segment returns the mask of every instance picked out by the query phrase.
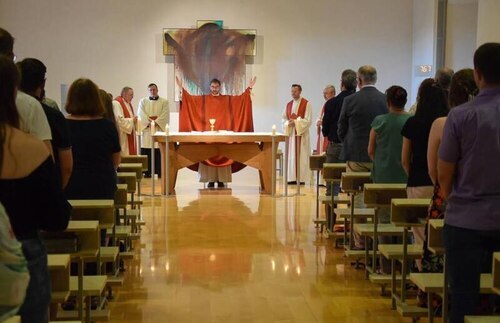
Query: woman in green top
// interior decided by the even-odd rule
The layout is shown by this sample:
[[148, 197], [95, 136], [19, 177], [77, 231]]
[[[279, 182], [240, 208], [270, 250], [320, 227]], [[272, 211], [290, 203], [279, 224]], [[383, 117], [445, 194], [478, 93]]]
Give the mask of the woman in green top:
[[[405, 89], [399, 86], [391, 86], [386, 92], [386, 96], [389, 109], [389, 113], [377, 116], [372, 122], [368, 148], [368, 154], [373, 161], [372, 179], [374, 183], [407, 183], [407, 176], [402, 166], [401, 159], [402, 144], [403, 140], [401, 131], [407, 120], [411, 116], [404, 111], [404, 107], [407, 101], [407, 93]], [[379, 223], [390, 223], [390, 207], [382, 207], [377, 210], [378, 213]], [[390, 274], [390, 262], [381, 256], [379, 273], [386, 274]], [[377, 239], [379, 244], [389, 244], [400, 243], [397, 238], [386, 236], [381, 236]]]
[[373, 161], [373, 165], [372, 178], [374, 183], [407, 183], [407, 176], [402, 166], [401, 162], [402, 138], [401, 131], [403, 127], [410, 115], [404, 111], [404, 107], [407, 101], [407, 93], [404, 88], [395, 85], [386, 90], [387, 101], [389, 109], [389, 113], [377, 116], [372, 122], [368, 148], [368, 154]]

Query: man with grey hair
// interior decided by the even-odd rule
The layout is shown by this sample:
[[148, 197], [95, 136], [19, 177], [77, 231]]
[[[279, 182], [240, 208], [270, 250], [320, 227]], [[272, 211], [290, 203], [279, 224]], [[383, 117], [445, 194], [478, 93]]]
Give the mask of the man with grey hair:
[[[448, 99], [449, 93], [449, 89], [451, 84], [451, 80], [454, 74], [454, 70], [448, 67], [444, 67], [437, 70], [434, 78], [435, 80], [443, 90], [447, 99]], [[418, 100], [418, 96], [417, 99], [415, 103], [410, 107], [409, 112], [410, 114], [414, 115], [416, 112]]]
[[[388, 113], [388, 109], [385, 95], [375, 88], [375, 84], [377, 80], [377, 70], [372, 66], [366, 65], [360, 67], [357, 72], [358, 84], [360, 91], [344, 99], [338, 123], [338, 135], [343, 144], [341, 156], [346, 162], [348, 172], [371, 172], [373, 164], [367, 152], [372, 120], [378, 115]], [[355, 249], [364, 249], [364, 245], [360, 236], [355, 234]], [[355, 202], [355, 207], [363, 207], [364, 194], [357, 194]]]
[[436, 81], [448, 95], [448, 93], [451, 83], [451, 80], [454, 74], [454, 70], [448, 67], [444, 67], [439, 69], [438, 69], [435, 75], [435, 79]]
[[115, 115], [120, 138], [121, 152], [121, 156], [137, 155], [137, 147], [135, 134], [137, 119], [131, 104], [134, 94], [132, 87], [125, 86], [122, 90], [120, 95], [113, 100], [113, 111]]
[[316, 122], [317, 131], [318, 137], [316, 148], [316, 155], [320, 155], [326, 151], [328, 143], [327, 137], [322, 134], [322, 121], [324, 116], [326, 103], [331, 99], [335, 97], [336, 93], [335, 85], [328, 84], [330, 85], [326, 85], [323, 91], [323, 95], [325, 102]]

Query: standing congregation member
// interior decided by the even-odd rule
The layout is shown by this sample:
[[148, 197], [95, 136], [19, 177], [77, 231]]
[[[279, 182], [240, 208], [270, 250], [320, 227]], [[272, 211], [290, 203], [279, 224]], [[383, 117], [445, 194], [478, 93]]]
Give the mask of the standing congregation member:
[[451, 296], [450, 322], [464, 323], [464, 315], [474, 315], [479, 302], [480, 284], [480, 273], [492, 271], [492, 253], [500, 251], [500, 170], [498, 166], [500, 155], [500, 43], [487, 43], [480, 46], [474, 54], [474, 77], [480, 91], [474, 100], [454, 108], [448, 115], [444, 129], [438, 156], [438, 178], [444, 197], [447, 201], [444, 231], [444, 242], [447, 265], [449, 269], [449, 281]]
[[40, 231], [64, 231], [69, 223], [71, 207], [64, 197], [59, 176], [47, 147], [43, 142], [31, 135], [25, 133], [19, 129], [20, 119], [15, 100], [19, 77], [18, 71], [11, 58], [0, 54], [0, 202], [5, 208], [12, 226], [13, 232], [22, 245], [23, 254], [27, 261], [30, 278], [24, 301], [19, 311], [23, 323], [43, 323], [48, 322], [48, 312], [51, 295], [51, 283], [47, 260], [47, 252], [44, 244], [40, 237]]
[[135, 130], [136, 129], [137, 117], [135, 114], [131, 103], [134, 96], [134, 90], [126, 85], [122, 90], [120, 95], [113, 100], [113, 108], [119, 131], [121, 151], [121, 155], [125, 156], [132, 155], [137, 155], [137, 148]]
[[[407, 176], [402, 166], [401, 159], [402, 141], [401, 130], [408, 119], [411, 115], [407, 114], [404, 109], [407, 99], [407, 93], [404, 88], [395, 85], [386, 90], [387, 104], [389, 108], [389, 113], [377, 116], [372, 122], [368, 149], [368, 153], [373, 162], [372, 179], [374, 183], [407, 183]], [[378, 217], [379, 223], [390, 223], [390, 207], [380, 207], [376, 210]], [[380, 267], [380, 273], [385, 274], [390, 274], [390, 262], [386, 258], [381, 256]], [[398, 243], [397, 239], [392, 236], [379, 236], [378, 241], [379, 244], [385, 244]]]
[[[142, 131], [141, 150], [141, 155], [148, 155], [148, 169], [145, 175], [146, 178], [151, 177], [153, 173], [150, 168], [152, 143], [151, 136], [151, 124], [153, 120], [155, 123], [155, 131], [165, 131], [165, 127], [169, 122], [170, 113], [169, 108], [168, 101], [158, 95], [158, 88], [156, 84], [152, 83], [148, 85], [149, 96], [141, 99], [139, 103], [138, 111], [138, 115], [140, 119], [140, 123], [137, 127]], [[161, 156], [157, 144], [155, 144], [155, 169], [154, 173], [161, 177]]]
[[[292, 100], [287, 103], [282, 115], [282, 122], [284, 133], [289, 136], [289, 145], [288, 166], [288, 184], [304, 184], [309, 175], [310, 138], [309, 131], [312, 121], [312, 108], [310, 102], [301, 96], [302, 88], [300, 84], [292, 84], [291, 91]], [[300, 170], [300, 178], [297, 178], [299, 168]], [[300, 161], [298, 158], [298, 152], [300, 152]]]
[[55, 164], [60, 174], [62, 185], [65, 189], [71, 175], [73, 164], [71, 145], [67, 122], [63, 114], [58, 110], [43, 103], [43, 98], [47, 68], [40, 60], [32, 58], [27, 58], [22, 61], [17, 63], [18, 68], [21, 73], [21, 78], [20, 89], [40, 102], [49, 123], [51, 131], [53, 152]]
[[[407, 186], [407, 194], [408, 198], [428, 198], [430, 203], [433, 194], [434, 188], [428, 172], [427, 154], [429, 135], [432, 124], [436, 119], [447, 115], [448, 111], [447, 99], [443, 90], [434, 79], [428, 78], [421, 83], [418, 93], [419, 98], [415, 115], [409, 118], [402, 129], [403, 141], [401, 156], [402, 164], [408, 177]], [[424, 240], [425, 227], [413, 227], [414, 244], [422, 245]], [[416, 260], [418, 270], [422, 271], [421, 262], [421, 258]]]
[[104, 108], [96, 84], [88, 79], [77, 79], [70, 85], [65, 109], [69, 113], [67, 117], [73, 149], [73, 155], [74, 165], [73, 172], [66, 190], [67, 197], [71, 199], [114, 199], [117, 184], [116, 171], [120, 161], [120, 146], [116, 127], [110, 120], [103, 118]]
[[[322, 130], [323, 134], [328, 140], [328, 144], [326, 152], [326, 163], [339, 163], [343, 162], [342, 158], [340, 157], [342, 149], [342, 142], [338, 135], [338, 123], [343, 103], [345, 98], [355, 93], [357, 85], [357, 76], [355, 71], [349, 69], [342, 71], [341, 78], [341, 92], [336, 96], [328, 100], [325, 104], [325, 110], [322, 122]], [[334, 195], [338, 195], [340, 188], [341, 187], [336, 183]], [[330, 195], [331, 186], [327, 185], [326, 195]]]
[[[366, 65], [359, 68], [357, 74], [359, 91], [344, 99], [342, 108], [338, 123], [338, 135], [343, 144], [342, 149], [341, 158], [346, 161], [348, 172], [371, 172], [372, 168], [372, 162], [368, 154], [368, 147], [371, 125], [375, 117], [388, 112], [386, 96], [378, 90], [375, 86], [377, 79], [377, 70], [372, 66]], [[364, 240], [354, 231], [354, 247], [357, 249], [364, 249]], [[364, 207], [364, 194], [356, 194], [355, 207]], [[358, 223], [366, 219], [357, 219]]]

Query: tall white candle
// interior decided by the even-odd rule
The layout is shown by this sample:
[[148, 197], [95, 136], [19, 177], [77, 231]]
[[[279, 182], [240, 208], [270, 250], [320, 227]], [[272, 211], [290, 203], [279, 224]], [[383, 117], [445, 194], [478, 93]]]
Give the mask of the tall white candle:
[[169, 135], [169, 124], [167, 123], [165, 127], [165, 132], [168, 137]]
[[272, 135], [275, 136], [276, 134], [276, 125], [273, 124], [272, 127]]

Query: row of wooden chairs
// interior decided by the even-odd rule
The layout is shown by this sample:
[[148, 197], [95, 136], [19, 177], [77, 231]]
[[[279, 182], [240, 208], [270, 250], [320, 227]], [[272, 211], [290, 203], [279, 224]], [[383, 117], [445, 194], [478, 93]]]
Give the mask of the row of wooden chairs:
[[[325, 163], [325, 155], [310, 157], [310, 168], [318, 173], [322, 172], [326, 185], [331, 185], [331, 193], [334, 185], [340, 185], [342, 192], [347, 193], [348, 197], [342, 196], [319, 196], [319, 181], [317, 181], [317, 201], [316, 216], [314, 221], [321, 235], [325, 226], [329, 237], [333, 237], [336, 241], [343, 235], [345, 257], [355, 260], [355, 264], [359, 267], [360, 262], [364, 256], [365, 277], [382, 288], [382, 294], [386, 294], [386, 287], [391, 286], [391, 308], [398, 311], [402, 316], [416, 321], [421, 317], [427, 317], [430, 323], [434, 321], [434, 310], [431, 305], [427, 310], [410, 304], [406, 295], [406, 286], [409, 279], [431, 297], [434, 292], [446, 296], [445, 300], [443, 316], [446, 317], [447, 291], [444, 287], [444, 274], [424, 273], [408, 273], [409, 264], [412, 260], [421, 258], [423, 254], [423, 245], [408, 245], [408, 238], [411, 233], [411, 227], [425, 226], [430, 199], [408, 199], [406, 195], [406, 184], [391, 184], [371, 183], [371, 174], [362, 172], [347, 172], [345, 163]], [[442, 254], [444, 249], [442, 243], [442, 220], [432, 220], [428, 222], [429, 238], [429, 250]], [[377, 257], [380, 255], [391, 261], [391, 275], [382, 275], [376, 272]], [[491, 274], [486, 274], [481, 276], [481, 292], [486, 293], [494, 292]], [[391, 208], [391, 222], [387, 224], [379, 224], [378, 213], [379, 208]], [[402, 236], [402, 244], [384, 244], [378, 245], [378, 237], [383, 236]], [[365, 239], [365, 250], [353, 250], [354, 231]], [[367, 208], [354, 208], [354, 202], [355, 196], [364, 193], [364, 203]], [[326, 212], [326, 218], [320, 218], [319, 206], [320, 202], [330, 206], [333, 212]], [[343, 219], [344, 229], [341, 233], [335, 231], [334, 227], [338, 218]], [[500, 255], [497, 263], [498, 277], [498, 285], [500, 291]], [[355, 223], [355, 218], [362, 218], [369, 219], [368, 223]], [[401, 273], [397, 276], [396, 267], [400, 262]], [[348, 208], [339, 208], [343, 204]], [[369, 239], [372, 245], [369, 249]], [[499, 320], [499, 316], [493, 318]]]
[[[106, 306], [107, 301], [113, 297], [112, 291], [114, 287], [122, 286], [124, 280], [120, 275], [120, 263], [133, 257], [132, 242], [139, 238], [141, 225], [145, 225], [141, 215], [140, 209], [142, 202], [140, 187], [143, 172], [147, 167], [147, 156], [141, 156], [123, 157], [117, 173], [118, 180], [117, 189], [114, 200], [69, 200], [73, 208], [70, 222], [65, 232], [68, 236], [63, 236], [64, 240], [60, 240], [61, 244], [66, 244], [68, 252], [62, 253], [49, 254], [48, 259], [49, 270], [52, 278], [52, 302], [50, 310], [50, 319], [59, 321], [78, 320], [78, 322], [109, 321], [110, 313]], [[61, 305], [71, 296], [77, 296], [77, 310], [62, 310]], [[96, 263], [96, 275], [84, 275], [84, 268], [86, 263]], [[71, 276], [70, 268], [72, 263], [78, 264], [78, 276]], [[101, 245], [101, 231], [106, 232], [106, 237], [109, 242], [105, 247]], [[52, 239], [61, 238], [61, 235], [52, 235], [47, 233], [43, 236], [48, 242]], [[74, 250], [69, 250], [75, 244]], [[120, 244], [125, 247], [120, 250]]]

